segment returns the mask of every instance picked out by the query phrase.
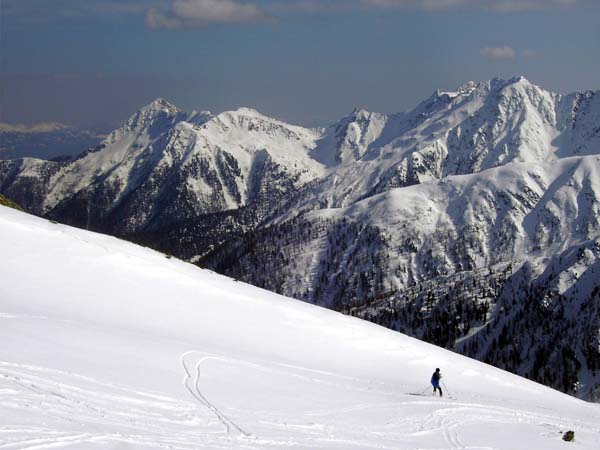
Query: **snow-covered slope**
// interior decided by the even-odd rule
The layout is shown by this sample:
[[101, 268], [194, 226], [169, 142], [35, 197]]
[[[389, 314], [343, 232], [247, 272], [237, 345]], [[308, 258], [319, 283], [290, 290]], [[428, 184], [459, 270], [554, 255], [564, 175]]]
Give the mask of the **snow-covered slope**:
[[331, 167], [342, 164], [350, 164], [361, 159], [369, 148], [381, 135], [389, 118], [385, 114], [373, 113], [356, 108], [349, 116], [343, 118], [323, 131], [315, 148], [311, 153], [314, 158]]
[[[473, 174], [447, 177], [374, 195], [345, 208], [316, 209], [297, 216], [297, 210], [218, 250], [203, 262], [216, 270], [279, 293], [360, 316], [449, 348], [453, 348], [588, 399], [600, 399], [600, 277], [597, 272], [600, 259], [600, 155], [566, 158], [550, 163], [513, 163]], [[499, 351], [493, 343], [510, 320], [514, 332]], [[540, 311], [522, 311], [528, 301], [540, 304]], [[545, 354], [534, 369], [532, 359], [538, 350]], [[541, 362], [552, 362], [544, 372], [540, 371]]]
[[[563, 449], [562, 432], [575, 430], [577, 448], [596, 449], [600, 439], [600, 408], [481, 363], [387, 330], [378, 326], [261, 290], [117, 239], [49, 222], [0, 206], [0, 274], [0, 447], [10, 449], [80, 448], [175, 449], [234, 448], [423, 449], [480, 448], [509, 449]], [[443, 369], [446, 398], [431, 397], [428, 386], [430, 374], [437, 365]]]

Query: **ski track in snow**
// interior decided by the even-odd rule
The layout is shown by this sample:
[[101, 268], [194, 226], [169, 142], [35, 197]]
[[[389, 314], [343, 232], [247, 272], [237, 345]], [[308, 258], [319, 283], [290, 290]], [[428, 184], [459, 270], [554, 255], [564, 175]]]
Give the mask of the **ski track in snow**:
[[[31, 412], [32, 424], [16, 426], [0, 426], [0, 449], [28, 449], [49, 448], [98, 441], [118, 441], [153, 447], [189, 449], [195, 448], [190, 436], [200, 431], [204, 434], [221, 432], [210, 416], [198, 414], [193, 405], [163, 396], [138, 391], [132, 388], [103, 382], [74, 374], [40, 367], [0, 362], [0, 386], [15, 389], [17, 394], [5, 394], [0, 389], [0, 410], [23, 409]], [[91, 428], [113, 431], [109, 433], [78, 433], [77, 430], [87, 430]], [[44, 418], [42, 423], [33, 418]]]
[[238, 425], [221, 411], [204, 396], [200, 388], [201, 366], [204, 361], [213, 360], [228, 361], [224, 358], [216, 356], [205, 356], [198, 360], [195, 365], [194, 376], [190, 371], [186, 362], [186, 356], [200, 352], [194, 351], [188, 351], [181, 356], [181, 363], [185, 373], [184, 384], [189, 393], [204, 406], [214, 413], [217, 418], [224, 426], [227, 433], [231, 432], [232, 428], [236, 430], [244, 436], [248, 437], [252, 435], [245, 431]]
[[[495, 449], [466, 445], [462, 429], [488, 424], [503, 425], [530, 424], [540, 428], [540, 435], [557, 436], [566, 429], [590, 431], [590, 424], [566, 422], [558, 416], [516, 410], [493, 405], [448, 400], [434, 397], [417, 400], [405, 394], [394, 394], [391, 401], [351, 405], [347, 407], [300, 411], [295, 416], [261, 411], [243, 411], [216, 405], [204, 391], [201, 375], [208, 362], [215, 362], [229, 370], [240, 371], [241, 366], [262, 372], [264, 376], [283, 377], [332, 389], [366, 391], [359, 381], [297, 367], [274, 364], [270, 367], [224, 356], [211, 355], [198, 351], [187, 351], [179, 358], [184, 372], [183, 385], [195, 402], [190, 402], [114, 384], [67, 372], [29, 365], [0, 362], [0, 411], [8, 411], [12, 408], [30, 410], [33, 417], [45, 417], [44, 423], [12, 424], [4, 418], [0, 427], [0, 450], [30, 450], [63, 447], [80, 448], [117, 442], [150, 448], [166, 448], [188, 450], [205, 447], [212, 448], [370, 448], [387, 449], [420, 447], [408, 445], [411, 438], [426, 438], [443, 446], [426, 446], [438, 449]], [[385, 423], [360, 423], [364, 412], [376, 413], [373, 417], [390, 417]], [[370, 390], [382, 397], [391, 395], [384, 386]], [[261, 431], [255, 435], [248, 420]], [[403, 414], [403, 409], [411, 411], [409, 415]], [[368, 436], [378, 436], [376, 442]]]

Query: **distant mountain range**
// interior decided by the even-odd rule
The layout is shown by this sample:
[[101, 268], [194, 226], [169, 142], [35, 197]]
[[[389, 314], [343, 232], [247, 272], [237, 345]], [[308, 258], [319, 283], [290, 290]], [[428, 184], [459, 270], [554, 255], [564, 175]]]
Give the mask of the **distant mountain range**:
[[33, 157], [43, 159], [60, 159], [65, 160], [78, 155], [84, 150], [98, 145], [104, 137], [100, 134], [57, 123], [41, 123], [32, 125], [12, 124], [0, 123], [0, 159], [16, 159], [26, 157]]
[[215, 115], [205, 112], [185, 113], [161, 98], [140, 110], [96, 148], [72, 161], [44, 161], [30, 158], [0, 162], [0, 192], [36, 214], [77, 226], [126, 237], [268, 289], [363, 318], [477, 358], [586, 399], [600, 398], [600, 90], [559, 96], [520, 78], [466, 84], [453, 92], [437, 92], [408, 112], [390, 115], [357, 110], [326, 129], [310, 129], [289, 125], [246, 108]]

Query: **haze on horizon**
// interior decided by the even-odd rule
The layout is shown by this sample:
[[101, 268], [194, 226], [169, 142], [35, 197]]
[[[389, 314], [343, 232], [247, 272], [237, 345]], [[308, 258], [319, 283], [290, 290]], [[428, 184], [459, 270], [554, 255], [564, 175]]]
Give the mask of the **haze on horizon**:
[[589, 0], [170, 0], [4, 0], [1, 4], [0, 43], [0, 122], [31, 124], [42, 122], [58, 122], [94, 130], [109, 130], [155, 97], [164, 97], [183, 108], [218, 112], [243, 106], [253, 107], [268, 115], [308, 126], [327, 124], [358, 107], [381, 112], [398, 112], [411, 107], [437, 89], [453, 89], [467, 81], [522, 75], [544, 88], [563, 93], [587, 89], [600, 89], [600, 1]]

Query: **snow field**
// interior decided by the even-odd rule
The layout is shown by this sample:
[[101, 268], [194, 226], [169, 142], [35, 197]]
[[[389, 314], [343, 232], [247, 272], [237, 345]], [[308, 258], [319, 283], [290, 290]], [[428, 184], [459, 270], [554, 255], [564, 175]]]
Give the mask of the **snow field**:
[[[600, 440], [600, 408], [481, 363], [367, 323], [249, 286], [117, 239], [56, 224], [0, 206], [0, 449], [139, 449], [158, 448], [183, 449], [309, 449], [561, 449], [568, 445], [597, 450]], [[451, 398], [431, 397], [428, 380], [435, 366], [441, 367]], [[559, 438], [569, 428], [576, 432], [576, 443], [565, 443]]]

